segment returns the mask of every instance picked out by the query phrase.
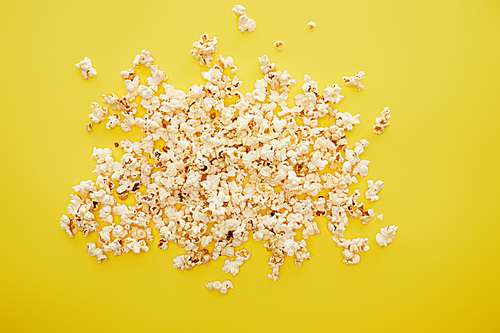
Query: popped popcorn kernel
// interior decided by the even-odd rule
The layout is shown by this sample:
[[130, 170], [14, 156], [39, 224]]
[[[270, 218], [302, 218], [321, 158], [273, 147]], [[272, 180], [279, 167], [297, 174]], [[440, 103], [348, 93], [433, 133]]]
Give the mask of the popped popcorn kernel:
[[344, 76], [343, 79], [347, 87], [353, 87], [357, 88], [358, 91], [361, 91], [365, 89], [365, 86], [361, 84], [361, 81], [364, 77], [366, 72], [360, 71], [355, 75], [353, 76]]
[[387, 247], [388, 244], [392, 243], [396, 235], [396, 231], [398, 230], [398, 227], [394, 225], [390, 226], [388, 224], [385, 228], [381, 228], [379, 233], [377, 233], [376, 238], [377, 244], [382, 247]]
[[310, 21], [310, 23], [309, 21], [307, 25], [309, 29], [309, 30], [314, 31], [316, 27], [316, 23], [314, 21]]
[[284, 42], [280, 40], [276, 41], [274, 44], [275, 48], [279, 51], [282, 51], [284, 48]]
[[141, 53], [136, 56], [133, 62], [133, 67], [138, 67], [140, 63], [141, 64], [143, 65], [147, 68], [149, 68], [152, 66], [153, 60], [151, 52], [150, 52], [146, 50], [142, 50]]
[[90, 135], [93, 131], [93, 124], [94, 123], [91, 122], [87, 123], [86, 128], [86, 130]]
[[342, 254], [344, 263], [351, 265], [355, 265], [360, 263], [360, 255], [357, 253], [365, 252], [369, 250], [368, 239], [358, 238], [350, 240], [351, 239], [338, 238], [332, 235], [332, 238], [338, 246], [343, 248]]
[[92, 63], [90, 59], [86, 56], [83, 60], [76, 64], [75, 65], [76, 69], [81, 69], [81, 73], [82, 77], [86, 80], [90, 77], [94, 77], [97, 75], [97, 71], [92, 67]]
[[391, 117], [391, 112], [389, 108], [390, 107], [385, 107], [381, 113], [383, 117], [378, 117], [373, 128], [373, 132], [378, 135], [381, 135], [387, 128], [390, 124], [389, 120]]
[[372, 202], [373, 202], [379, 199], [378, 193], [382, 190], [384, 186], [382, 181], [380, 180], [374, 183], [371, 179], [367, 182], [368, 186], [368, 190], [365, 193], [365, 197]]
[[246, 32], [251, 33], [255, 30], [256, 26], [256, 21], [250, 18], [246, 15], [246, 9], [244, 6], [240, 5], [235, 5], [232, 10], [238, 17], [238, 29], [242, 32]]
[[231, 259], [226, 259], [222, 268], [223, 271], [227, 274], [231, 273], [234, 277], [235, 276], [239, 273], [240, 266], [242, 266], [244, 262], [248, 260], [250, 257], [250, 253], [245, 249], [243, 249], [235, 253], [237, 258], [233, 261], [229, 260]]
[[104, 260], [107, 260], [107, 256], [104, 253], [103, 249], [98, 247], [97, 246], [95, 243], [88, 243], [87, 246], [87, 251], [90, 256], [92, 256], [96, 257], [98, 263], [100, 263]]
[[246, 8], [244, 6], [240, 5], [235, 5], [232, 9], [232, 10], [238, 17], [242, 15], [246, 14]]
[[217, 51], [218, 42], [216, 37], [210, 39], [208, 34], [202, 34], [199, 41], [193, 43], [193, 48], [190, 52], [193, 57], [198, 60], [201, 66], [205, 66], [210, 67], [210, 64], [213, 59], [213, 56]]
[[225, 295], [230, 289], [234, 289], [232, 282], [228, 280], [227, 280], [223, 282], [217, 281], [210, 282], [204, 285], [206, 286], [207, 291], [218, 291], [222, 294]]

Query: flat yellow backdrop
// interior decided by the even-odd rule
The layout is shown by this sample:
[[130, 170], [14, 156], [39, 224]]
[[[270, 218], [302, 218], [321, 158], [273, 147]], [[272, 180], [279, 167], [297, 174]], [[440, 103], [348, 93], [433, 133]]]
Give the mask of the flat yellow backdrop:
[[[496, 1], [334, 1], [245, 1], [249, 16], [257, 21], [257, 30], [251, 35], [238, 32], [236, 16], [230, 11], [235, 1], [47, 1], [2, 1], [0, 5], [1, 61], [1, 154], [0, 332], [185, 332], [189, 331], [218, 332], [500, 332], [499, 299], [499, 145], [500, 3]], [[221, 271], [222, 260], [184, 273], [172, 268], [172, 258], [182, 252], [174, 246], [164, 253], [154, 246], [148, 254], [114, 256], [101, 265], [87, 255], [82, 234], [70, 240], [59, 227], [60, 216], [66, 212], [71, 186], [91, 177], [94, 161], [90, 157], [93, 147], [110, 147], [114, 141], [131, 136], [97, 125], [92, 136], [84, 132], [91, 101], [100, 101], [101, 93], [125, 93], [119, 71], [130, 67], [134, 56], [143, 49], [151, 50], [157, 64], [169, 74], [169, 83], [184, 89], [202, 81], [200, 65], [188, 54], [192, 44], [204, 32], [219, 38], [219, 54], [232, 56], [239, 69], [237, 76], [244, 81], [243, 91], [249, 91], [259, 75], [257, 57], [266, 53], [282, 70], [287, 68], [298, 81], [296, 93], [306, 72], [323, 88], [364, 69], [366, 89], [362, 94], [347, 88], [339, 110], [360, 113], [362, 122], [349, 137], [355, 140], [365, 137], [371, 142], [365, 156], [372, 161], [370, 173], [359, 185], [364, 192], [367, 178], [386, 182], [379, 201], [372, 206], [386, 217], [383, 222], [376, 220], [366, 227], [353, 220], [346, 237], [370, 237], [371, 250], [363, 254], [360, 266], [343, 265], [339, 248], [334, 245], [324, 222], [320, 223], [321, 235], [308, 239], [312, 259], [299, 268], [287, 260], [278, 283], [268, 279], [267, 251], [252, 240], [252, 256], [233, 280], [235, 289], [225, 296], [204, 291], [205, 282], [229, 277]], [[386, 223], [400, 226], [395, 242], [387, 248], [377, 247], [374, 236]], [[392, 107], [391, 127], [380, 138], [370, 131], [383, 106]], [[89, 55], [99, 75], [85, 82], [73, 65]], [[277, 52], [272, 44], [279, 39], [285, 42], [284, 52]], [[314, 33], [305, 27], [310, 19], [318, 23]]]

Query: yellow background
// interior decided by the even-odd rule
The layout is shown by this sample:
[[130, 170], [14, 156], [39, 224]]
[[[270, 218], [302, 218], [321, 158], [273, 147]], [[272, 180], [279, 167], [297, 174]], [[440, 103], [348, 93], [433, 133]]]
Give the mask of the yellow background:
[[[243, 3], [258, 25], [253, 35], [239, 33], [236, 16], [230, 11], [235, 1], [126, 1], [2, 1], [0, 5], [1, 51], [1, 164], [0, 323], [1, 332], [171, 331], [320, 332], [499, 332], [499, 193], [499, 107], [500, 3], [496, 1], [325, 1], [259, 1]], [[100, 101], [100, 93], [124, 93], [119, 71], [130, 67], [135, 54], [147, 48], [175, 86], [185, 89], [202, 81], [202, 69], [189, 54], [190, 46], [204, 31], [219, 38], [219, 54], [233, 56], [246, 92], [259, 75], [257, 57], [265, 53], [282, 69], [288, 69], [300, 84], [306, 72], [323, 88], [364, 69], [366, 89], [362, 94], [347, 88], [339, 110], [360, 113], [362, 123], [351, 135], [352, 140], [366, 137], [371, 143], [365, 156], [372, 161], [369, 176], [361, 182], [364, 191], [367, 179], [384, 179], [385, 187], [373, 208], [386, 216], [383, 222], [376, 220], [366, 227], [353, 220], [345, 235], [370, 237], [371, 250], [362, 255], [361, 264], [352, 268], [342, 263], [340, 249], [334, 245], [324, 222], [320, 223], [321, 235], [308, 239], [312, 259], [299, 268], [287, 261], [277, 284], [268, 279], [267, 252], [252, 240], [252, 256], [233, 280], [235, 289], [225, 296], [203, 290], [205, 282], [228, 277], [221, 271], [222, 260], [186, 273], [172, 269], [172, 258], [181, 252], [173, 246], [164, 253], [155, 247], [147, 254], [113, 257], [101, 265], [87, 255], [82, 234], [70, 240], [58, 226], [68, 204], [72, 186], [91, 177], [94, 162], [90, 157], [93, 147], [111, 147], [113, 142], [128, 135], [98, 126], [90, 136], [84, 130], [92, 101]], [[370, 132], [374, 119], [387, 104], [394, 112], [389, 130], [379, 138]], [[387, 248], [378, 248], [373, 237], [386, 223], [400, 226], [395, 242]], [[85, 82], [73, 65], [89, 55], [99, 75]], [[272, 45], [278, 39], [285, 41], [285, 50], [279, 54]], [[310, 19], [318, 23], [313, 33], [305, 27]]]

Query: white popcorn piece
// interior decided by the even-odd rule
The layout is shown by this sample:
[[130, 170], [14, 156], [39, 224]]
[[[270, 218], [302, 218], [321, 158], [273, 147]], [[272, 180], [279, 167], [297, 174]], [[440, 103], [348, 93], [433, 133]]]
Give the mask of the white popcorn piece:
[[190, 52], [193, 57], [198, 60], [201, 66], [205, 66], [210, 67], [210, 64], [213, 59], [213, 56], [217, 51], [218, 42], [216, 36], [212, 39], [209, 38], [208, 34], [202, 34], [199, 41], [198, 41], [193, 44], [193, 48]]
[[121, 77], [125, 80], [133, 80], [135, 76], [135, 70], [133, 68], [129, 68], [131, 69], [121, 71], [120, 74]]
[[280, 40], [276, 41], [274, 44], [275, 48], [279, 51], [282, 51], [284, 48], [284, 42]]
[[381, 135], [387, 128], [390, 124], [389, 120], [391, 117], [391, 112], [389, 108], [390, 107], [385, 107], [381, 113], [383, 115], [380, 117], [376, 118], [375, 124], [373, 128], [373, 132], [378, 135]]
[[102, 248], [96, 247], [98, 246], [94, 243], [87, 243], [87, 251], [90, 256], [96, 257], [98, 263], [100, 263], [104, 260], [107, 260], [107, 256], [104, 253]]
[[314, 31], [316, 27], [316, 23], [314, 21], [310, 21], [310, 23], [309, 21], [307, 25], [309, 29], [309, 30]]
[[355, 114], [357, 115], [353, 116], [348, 112], [340, 113], [339, 111], [336, 115], [337, 120], [336, 125], [344, 128], [348, 131], [352, 131], [353, 130], [353, 126], [361, 124], [360, 123], [359, 119], [360, 115], [361, 114]]
[[366, 177], [368, 173], [368, 166], [370, 163], [370, 161], [366, 160], [362, 160], [354, 166], [352, 174], [355, 176], [355, 175], [359, 174], [361, 178], [362, 177]]
[[60, 224], [61, 228], [65, 231], [70, 238], [74, 238], [74, 234], [76, 234], [77, 230], [74, 226], [70, 219], [65, 215], [63, 215], [61, 219]]
[[242, 15], [246, 14], [246, 8], [244, 6], [240, 5], [235, 5], [232, 9], [232, 10], [238, 17]]
[[148, 87], [143, 85], [140, 85], [137, 90], [139, 95], [144, 99], [150, 99], [153, 97], [154, 91]]
[[387, 247], [388, 244], [392, 243], [396, 235], [396, 231], [398, 230], [398, 227], [394, 225], [390, 226], [388, 225], [385, 227], [380, 229], [380, 231], [376, 236], [376, 240], [379, 246], [383, 247]]
[[353, 76], [344, 76], [343, 79], [347, 87], [353, 87], [357, 88], [358, 91], [361, 91], [365, 89], [365, 86], [361, 84], [361, 81], [364, 77], [366, 72], [360, 71], [355, 75]]
[[324, 100], [333, 104], [338, 104], [344, 97], [345, 96], [341, 95], [342, 88], [341, 88], [336, 84], [335, 83], [332, 87], [328, 87], [324, 89], [323, 96]]
[[378, 193], [384, 188], [383, 183], [383, 181], [379, 180], [375, 183], [371, 180], [369, 180], [368, 182], [367, 180], [368, 189], [365, 193], [365, 197], [372, 202], [373, 202], [379, 199]]
[[234, 74], [237, 72], [237, 68], [234, 64], [233, 58], [231, 57], [230, 56], [225, 58], [220, 55], [219, 56], [218, 63], [220, 64], [222, 68], [227, 69], [225, 68], [229, 68], [231, 73]]
[[239, 273], [239, 270], [242, 265], [246, 261], [250, 258], [250, 253], [245, 249], [243, 249], [235, 253], [237, 258], [233, 261], [229, 260], [231, 259], [226, 259], [222, 268], [223, 271], [227, 274], [231, 273], [234, 277], [235, 276]]
[[113, 113], [108, 116], [108, 121], [106, 124], [106, 128], [109, 129], [115, 128], [115, 127], [120, 125], [120, 118], [119, 114], [115, 113]]
[[269, 57], [268, 59], [267, 55], [263, 55], [263, 56], [258, 58], [259, 61], [261, 65], [260, 70], [261, 73], [264, 74], [268, 74], [269, 72], [273, 72], [275, 71], [277, 67], [276, 64], [270, 62]]
[[[136, 56], [133, 62], [133, 67], [137, 67], [141, 64], [145, 66], [146, 68], [150, 68], [151, 67], [154, 60], [153, 60], [151, 52], [150, 52], [146, 50], [142, 50], [141, 53]], [[124, 73], [121, 72], [122, 78]]]
[[225, 295], [230, 289], [234, 289], [232, 282], [228, 280], [222, 282], [218, 281], [208, 282], [205, 286], [208, 291], [218, 291], [222, 294]]
[[251, 33], [255, 30], [256, 26], [256, 21], [250, 18], [246, 15], [246, 9], [244, 6], [240, 5], [235, 5], [232, 10], [238, 17], [238, 29], [242, 32], [246, 32]]
[[90, 77], [94, 77], [97, 75], [97, 71], [92, 67], [92, 63], [90, 59], [86, 56], [83, 60], [76, 64], [75, 65], [76, 69], [81, 69], [81, 74], [84, 79], [88, 79]]
[[358, 238], [350, 240], [349, 239], [339, 238], [332, 236], [332, 238], [336, 244], [340, 247], [345, 248], [342, 252], [344, 259], [344, 263], [351, 265], [360, 264], [360, 257], [358, 253], [365, 252], [369, 250], [368, 239]]
[[208, 282], [205, 286], [208, 291], [220, 291], [220, 290], [222, 286], [222, 282], [218, 281], [214, 281], [212, 282]]
[[252, 33], [256, 28], [256, 21], [253, 19], [246, 17], [248, 16], [244, 14], [240, 16], [239, 15], [238, 28], [241, 32], [245, 32]]
[[381, 214], [376, 217], [380, 220], [383, 220], [384, 216], [385, 215]]
[[98, 103], [92, 102], [91, 107], [93, 111], [93, 113], [89, 115], [89, 117], [93, 123], [99, 123], [106, 119], [105, 118], [105, 117], [108, 113], [108, 109], [105, 107], [100, 106]]

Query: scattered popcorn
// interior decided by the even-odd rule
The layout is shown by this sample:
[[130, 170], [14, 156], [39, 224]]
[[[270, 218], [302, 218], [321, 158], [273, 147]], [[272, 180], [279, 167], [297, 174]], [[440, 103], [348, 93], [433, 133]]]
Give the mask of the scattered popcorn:
[[385, 107], [381, 113], [383, 117], [378, 117], [373, 128], [373, 132], [378, 135], [381, 135], [387, 128], [390, 124], [389, 119], [391, 118], [390, 111], [389, 107]]
[[198, 60], [201, 66], [205, 66], [210, 67], [210, 64], [213, 59], [213, 56], [217, 51], [218, 42], [216, 37], [210, 40], [208, 34], [202, 34], [198, 42], [193, 43], [193, 48], [190, 52], [193, 57]]
[[[173, 268], [187, 271], [223, 257], [222, 271], [236, 276], [251, 254], [242, 246], [251, 239], [261, 243], [269, 253], [269, 279], [277, 281], [286, 257], [291, 257], [297, 266], [312, 258], [305, 240], [320, 233], [316, 218], [326, 216], [333, 239], [342, 250], [344, 261], [348, 265], [360, 263], [360, 253], [368, 250], [368, 239], [344, 239], [345, 230], [354, 218], [367, 225], [376, 215], [374, 210], [365, 207], [359, 190], [350, 191], [349, 187], [368, 175], [370, 161], [361, 158], [370, 143], [365, 139], [349, 144], [347, 133], [360, 123], [360, 115], [334, 108], [343, 100], [342, 89], [336, 83], [320, 92], [318, 85], [309, 75], [304, 75], [300, 93], [294, 96], [295, 106], [288, 105], [290, 87], [297, 83], [287, 70], [282, 71], [264, 54], [259, 59], [261, 76], [247, 93], [240, 92], [243, 83], [232, 75], [237, 71], [233, 58], [221, 56], [210, 66], [217, 49], [217, 39], [204, 34], [190, 52], [200, 64], [209, 67], [202, 75], [205, 82], [183, 91], [167, 83], [168, 76], [155, 64], [151, 53], [145, 49], [135, 57], [131, 68], [120, 72], [124, 85], [124, 95], [102, 95], [102, 103], [93, 102], [88, 127], [91, 132], [93, 124], [105, 123], [106, 129], [119, 128], [126, 133], [137, 127], [144, 134], [138, 141], [122, 140], [113, 144], [121, 150], [118, 158], [110, 148], [95, 148], [91, 156], [96, 162], [94, 170], [95, 180], [86, 180], [73, 187], [67, 214], [60, 219], [61, 229], [72, 239], [79, 231], [85, 237], [92, 233], [98, 233], [98, 242], [87, 244], [87, 253], [101, 262], [111, 255], [148, 252], [154, 242], [153, 227], [158, 233], [158, 249], [166, 251], [172, 242], [185, 252], [173, 259]], [[365, 195], [368, 200], [375, 200], [384, 183], [368, 181], [369, 189]], [[207, 289], [226, 293], [232, 286], [231, 281], [207, 283]], [[139, 65], [150, 70], [144, 81], [135, 69]], [[245, 15], [244, 7], [234, 6], [235, 14]], [[124, 204], [118, 200], [133, 199], [134, 204]], [[325, 120], [329, 125], [319, 126], [319, 119]]]
[[238, 24], [238, 29], [242, 32], [246, 32], [251, 33], [255, 30], [256, 26], [256, 24], [255, 20], [248, 18], [246, 14], [246, 9], [244, 6], [240, 5], [235, 5], [232, 10], [237, 15], [239, 19]]
[[388, 244], [392, 243], [396, 235], [396, 231], [398, 230], [398, 227], [393, 225], [391, 226], [387, 225], [386, 227], [380, 229], [380, 233], [377, 233], [376, 238], [378, 245], [382, 247], [386, 247]]
[[385, 215], [381, 214], [376, 217], [380, 220], [383, 220], [384, 216]]
[[365, 86], [361, 84], [361, 80], [364, 78], [365, 74], [363, 71], [359, 71], [355, 76], [347, 77], [349, 76], [344, 76], [343, 79], [347, 87], [355, 87], [359, 90], [357, 91], [361, 91], [365, 89]]
[[368, 182], [367, 180], [368, 189], [365, 193], [365, 197], [372, 202], [373, 202], [379, 199], [378, 193], [383, 189], [383, 181], [379, 180], [375, 183], [371, 180], [369, 180]]
[[307, 23], [309, 29], [312, 31], [315, 30], [316, 26], [316, 23], [314, 21], [310, 21], [309, 23], [308, 21], [308, 25]]
[[208, 291], [218, 291], [222, 294], [226, 294], [227, 293], [229, 289], [234, 289], [233, 286], [232, 282], [228, 280], [227, 280], [223, 282], [217, 281], [210, 282], [204, 285]]
[[274, 44], [275, 48], [279, 51], [282, 51], [284, 48], [284, 42], [280, 40], [276, 41]]
[[76, 64], [75, 65], [76, 69], [81, 69], [81, 74], [84, 79], [88, 79], [90, 77], [94, 77], [97, 75], [97, 71], [92, 67], [92, 63], [90, 59], [86, 56], [83, 60]]

